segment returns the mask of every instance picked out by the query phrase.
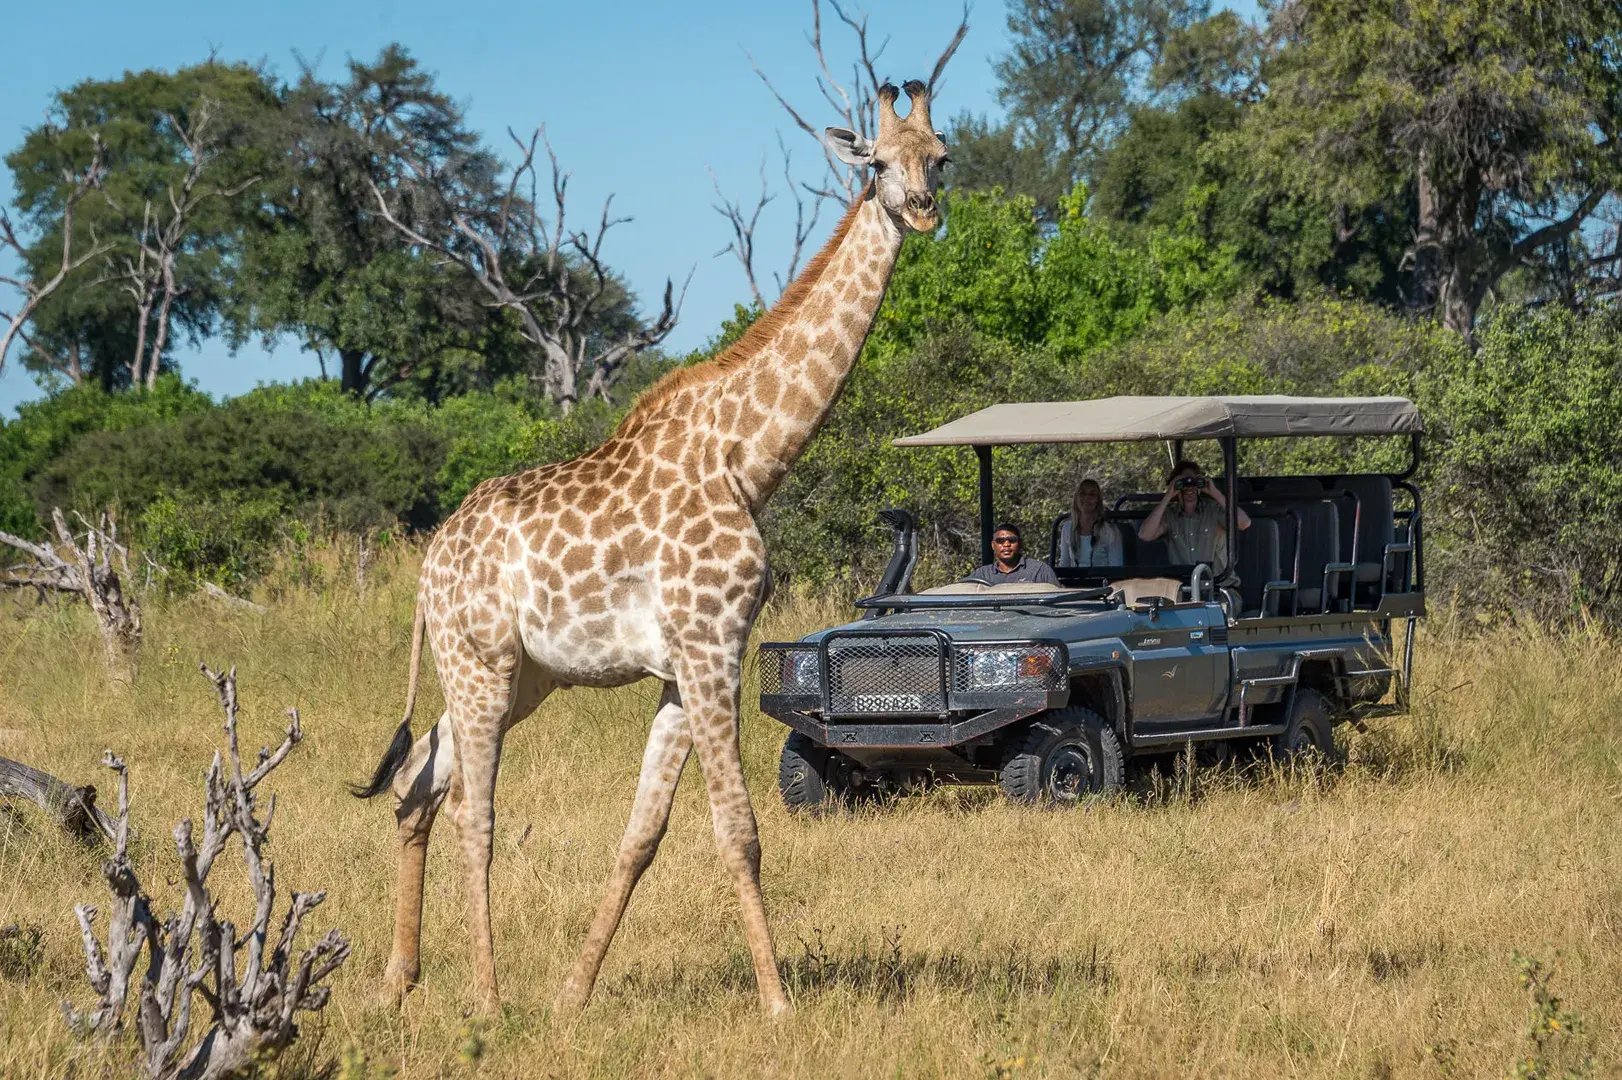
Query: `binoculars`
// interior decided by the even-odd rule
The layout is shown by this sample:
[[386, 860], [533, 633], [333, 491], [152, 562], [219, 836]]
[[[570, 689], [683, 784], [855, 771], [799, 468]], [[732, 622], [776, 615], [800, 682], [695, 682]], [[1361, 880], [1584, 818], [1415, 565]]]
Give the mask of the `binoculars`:
[[1184, 476], [1178, 478], [1175, 482], [1175, 486], [1178, 490], [1182, 490], [1190, 488], [1203, 488], [1209, 483], [1208, 478], [1201, 476]]

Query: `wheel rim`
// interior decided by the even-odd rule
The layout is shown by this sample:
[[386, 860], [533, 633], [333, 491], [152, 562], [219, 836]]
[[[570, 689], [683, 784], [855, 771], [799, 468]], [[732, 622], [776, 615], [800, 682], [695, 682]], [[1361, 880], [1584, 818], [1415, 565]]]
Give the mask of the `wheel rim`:
[[1295, 756], [1321, 750], [1314, 732], [1309, 725], [1302, 724], [1291, 733], [1286, 749], [1291, 756]]
[[1086, 747], [1070, 744], [1058, 748], [1051, 756], [1047, 787], [1050, 796], [1059, 801], [1074, 801], [1091, 789], [1093, 773], [1091, 756]]

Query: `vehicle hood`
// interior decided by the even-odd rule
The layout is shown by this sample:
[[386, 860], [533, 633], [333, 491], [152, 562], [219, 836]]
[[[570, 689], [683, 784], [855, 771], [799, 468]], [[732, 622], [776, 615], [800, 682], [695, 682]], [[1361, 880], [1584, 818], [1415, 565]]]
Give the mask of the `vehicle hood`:
[[814, 644], [834, 631], [861, 630], [866, 632], [905, 631], [932, 629], [944, 632], [957, 641], [998, 641], [1043, 639], [1077, 643], [1099, 640], [1118, 640], [1135, 625], [1141, 624], [1143, 617], [1125, 609], [1083, 610], [1034, 606], [978, 609], [970, 608], [901, 612], [874, 619], [858, 620], [812, 633], [800, 640]]

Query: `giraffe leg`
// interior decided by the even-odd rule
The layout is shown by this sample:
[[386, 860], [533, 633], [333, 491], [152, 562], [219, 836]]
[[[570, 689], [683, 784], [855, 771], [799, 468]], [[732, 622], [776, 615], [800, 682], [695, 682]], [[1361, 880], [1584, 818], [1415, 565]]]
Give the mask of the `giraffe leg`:
[[534, 710], [551, 686], [530, 672], [517, 679], [511, 663], [504, 672], [480, 663], [463, 666], [447, 689], [447, 709], [456, 732], [456, 760], [460, 800], [453, 808], [468, 889], [468, 922], [471, 935], [477, 1005], [480, 1012], [493, 1012], [499, 1004], [491, 923], [489, 872], [492, 858], [494, 821], [494, 792], [505, 731]]
[[[745, 784], [738, 739], [738, 697], [740, 685], [740, 657], [735, 653], [719, 663], [708, 657], [707, 670], [720, 669], [720, 674], [684, 677], [681, 688], [708, 793], [717, 845], [723, 862], [732, 877], [740, 903], [745, 939], [751, 954], [761, 1005], [769, 1015], [783, 1015], [791, 1008], [783, 992], [759, 882], [760, 849], [757, 823]], [[687, 664], [686, 671], [692, 673], [694, 665]]]
[[426, 854], [432, 825], [453, 781], [455, 770], [454, 742], [447, 716], [443, 714], [437, 723], [414, 744], [407, 759], [395, 775], [393, 789], [396, 799], [398, 862], [395, 923], [391, 953], [385, 976], [385, 993], [397, 1002], [418, 980], [422, 904]]
[[602, 963], [634, 888], [653, 859], [666, 829], [674, 794], [693, 743], [676, 686], [667, 682], [649, 734], [631, 814], [619, 847], [616, 863], [581, 952], [556, 1001], [560, 1011], [574, 1011], [586, 1005]]

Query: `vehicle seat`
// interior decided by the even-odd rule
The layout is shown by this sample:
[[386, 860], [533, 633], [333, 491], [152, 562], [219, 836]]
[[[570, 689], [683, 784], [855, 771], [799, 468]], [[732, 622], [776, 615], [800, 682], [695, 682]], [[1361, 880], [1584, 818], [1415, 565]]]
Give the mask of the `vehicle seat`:
[[1354, 573], [1358, 602], [1376, 606], [1389, 584], [1384, 581], [1385, 549], [1396, 540], [1392, 510], [1392, 489], [1389, 477], [1381, 475], [1353, 475], [1340, 478], [1339, 484], [1359, 500], [1361, 517], [1357, 524], [1356, 550], [1350, 556], [1356, 565]]
[[959, 595], [976, 594], [988, 591], [992, 587], [978, 580], [962, 580], [924, 589], [919, 591], [918, 595]]
[[1240, 579], [1240, 610], [1243, 615], [1255, 616], [1261, 614], [1264, 585], [1280, 579], [1279, 522], [1271, 517], [1259, 516], [1260, 511], [1246, 508], [1251, 517], [1251, 525], [1237, 536], [1237, 569]]
[[[1296, 613], [1322, 612], [1334, 597], [1324, 597], [1325, 568], [1328, 564], [1341, 561], [1339, 557], [1340, 532], [1338, 507], [1333, 501], [1293, 503], [1300, 522], [1298, 541], [1300, 548], [1298, 587], [1296, 591]], [[1331, 582], [1331, 587], [1341, 592], [1341, 583]]]
[[1119, 580], [1112, 583], [1116, 596], [1122, 604], [1129, 606], [1139, 603], [1150, 597], [1161, 597], [1170, 602], [1176, 602], [1182, 586], [1182, 582], [1173, 578], [1155, 577], [1153, 578], [1132, 578]]

